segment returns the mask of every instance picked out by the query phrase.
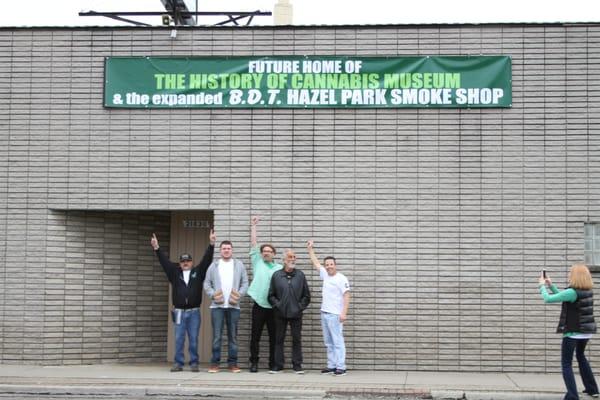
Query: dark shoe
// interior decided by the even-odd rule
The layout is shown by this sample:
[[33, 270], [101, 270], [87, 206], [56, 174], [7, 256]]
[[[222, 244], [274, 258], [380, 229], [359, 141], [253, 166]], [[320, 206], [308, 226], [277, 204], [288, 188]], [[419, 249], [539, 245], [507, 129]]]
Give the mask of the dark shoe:
[[272, 374], [276, 374], [281, 372], [283, 370], [278, 368], [274, 368], [270, 370], [269, 373]]
[[252, 373], [257, 373], [258, 371], [258, 367], [256, 363], [252, 363], [249, 370]]
[[199, 368], [197, 364], [193, 365], [191, 367], [191, 372], [199, 372]]
[[321, 374], [332, 374], [337, 370], [334, 368], [325, 368], [321, 370]]
[[302, 367], [300, 366], [294, 366], [293, 369], [296, 374], [304, 374], [304, 371]]
[[346, 375], [346, 370], [344, 369], [336, 369], [334, 373], [334, 376], [342, 376]]
[[600, 397], [600, 394], [596, 393], [592, 394], [590, 393], [586, 390], [584, 390], [583, 393], [594, 398], [596, 398]]
[[170, 372], [181, 372], [183, 370], [182, 366], [176, 365], [174, 365], [170, 370]]

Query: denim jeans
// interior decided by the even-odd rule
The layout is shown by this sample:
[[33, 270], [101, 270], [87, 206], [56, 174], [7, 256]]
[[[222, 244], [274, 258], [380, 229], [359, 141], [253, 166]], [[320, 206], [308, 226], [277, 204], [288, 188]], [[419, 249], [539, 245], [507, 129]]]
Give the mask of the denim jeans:
[[188, 339], [188, 347], [190, 359], [190, 365], [198, 365], [199, 360], [198, 353], [198, 337], [201, 320], [200, 319], [200, 311], [197, 309], [183, 310], [180, 324], [174, 324], [175, 332], [175, 356], [174, 363], [179, 366], [183, 366], [185, 362], [184, 359], [184, 347], [186, 332]]
[[223, 334], [224, 321], [227, 326], [228, 346], [228, 357], [227, 362], [229, 366], [237, 365], [238, 355], [237, 333], [240, 314], [240, 309], [230, 307], [226, 308], [216, 307], [218, 308], [211, 308], [212, 329], [213, 333], [211, 365], [219, 365], [221, 356], [222, 332]]
[[339, 320], [339, 315], [323, 312], [321, 312], [321, 321], [324, 339], [324, 343], [327, 349], [327, 367], [331, 369], [339, 369], [344, 370], [346, 369], [345, 358], [345, 346], [343, 334], [343, 325]]
[[579, 398], [572, 366], [573, 354], [575, 351], [581, 378], [587, 393], [592, 394], [598, 393], [598, 388], [590, 366], [584, 352], [589, 339], [572, 339], [568, 337], [563, 337], [561, 348], [561, 360], [563, 377], [567, 391], [563, 400], [578, 400]]

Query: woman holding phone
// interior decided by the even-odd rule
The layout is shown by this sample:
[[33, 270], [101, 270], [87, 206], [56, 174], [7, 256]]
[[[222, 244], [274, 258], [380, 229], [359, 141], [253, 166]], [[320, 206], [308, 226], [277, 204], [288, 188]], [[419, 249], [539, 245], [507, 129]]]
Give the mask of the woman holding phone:
[[573, 355], [575, 351], [581, 377], [585, 388], [584, 393], [593, 397], [599, 397], [599, 391], [589, 363], [585, 356], [584, 351], [589, 340], [596, 331], [596, 326], [593, 313], [593, 293], [592, 289], [593, 283], [590, 272], [585, 264], [575, 264], [571, 266], [568, 278], [569, 286], [564, 290], [559, 290], [552, 282], [548, 275], [543, 271], [539, 279], [539, 289], [545, 303], [562, 303], [562, 307], [557, 332], [563, 334], [561, 349], [561, 357], [562, 373], [567, 392], [562, 400], [578, 400], [579, 398], [572, 366]]

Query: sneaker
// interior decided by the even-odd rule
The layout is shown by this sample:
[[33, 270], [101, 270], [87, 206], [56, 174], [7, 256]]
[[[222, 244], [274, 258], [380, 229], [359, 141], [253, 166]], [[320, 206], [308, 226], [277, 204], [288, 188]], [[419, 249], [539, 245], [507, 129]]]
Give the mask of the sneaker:
[[208, 368], [208, 372], [211, 373], [218, 373], [219, 371], [219, 366], [217, 365], [212, 365]]
[[193, 365], [191, 367], [191, 372], [199, 372], [199, 368], [197, 364]]
[[282, 370], [280, 369], [274, 368], [270, 370], [269, 373], [272, 374], [277, 374], [281, 372]]
[[297, 366], [293, 367], [294, 372], [297, 374], [304, 374], [304, 371], [302, 367], [300, 366]]
[[253, 373], [257, 373], [258, 371], [258, 367], [256, 363], [252, 363], [250, 367], [249, 372]]
[[233, 373], [240, 373], [241, 371], [241, 369], [236, 365], [230, 365], [228, 368], [229, 371]]
[[337, 370], [334, 368], [325, 368], [321, 370], [321, 374], [332, 374]]
[[335, 376], [342, 376], [346, 375], [346, 370], [344, 369], [336, 369], [334, 373]]
[[583, 393], [594, 398], [599, 398], [600, 396], [600, 394], [596, 393], [592, 394], [590, 393], [586, 390], [584, 390]]
[[170, 370], [170, 372], [181, 372], [183, 370], [182, 366], [176, 365], [174, 365]]

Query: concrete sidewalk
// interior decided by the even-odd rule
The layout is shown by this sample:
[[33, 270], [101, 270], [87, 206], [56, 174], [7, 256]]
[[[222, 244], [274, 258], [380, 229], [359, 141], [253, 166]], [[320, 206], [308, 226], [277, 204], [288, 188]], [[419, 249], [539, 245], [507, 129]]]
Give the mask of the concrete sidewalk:
[[[228, 398], [278, 398], [311, 399], [336, 398], [372, 398], [377, 397], [427, 399], [479, 399], [560, 400], [564, 392], [561, 375], [551, 374], [415, 372], [411, 371], [351, 371], [345, 376], [322, 375], [319, 371], [308, 370], [303, 376], [287, 371], [274, 375], [265, 370], [256, 373], [242, 372], [235, 375], [225, 370], [211, 375], [204, 369], [197, 374], [187, 370], [177, 373], [169, 372], [169, 364], [160, 364], [114, 364], [71, 366], [46, 366], [0, 365], [0, 399], [14, 393], [14, 399], [24, 394], [33, 396], [59, 398], [111, 395], [121, 398], [151, 396], [155, 399], [171, 396], [194, 396]], [[583, 394], [581, 399], [592, 399]], [[578, 382], [581, 391], [583, 386]]]

